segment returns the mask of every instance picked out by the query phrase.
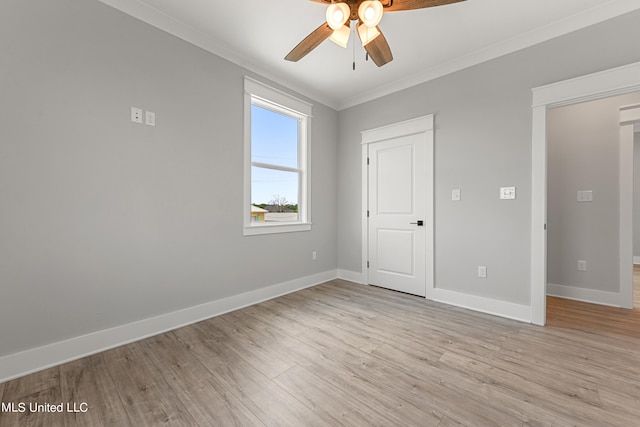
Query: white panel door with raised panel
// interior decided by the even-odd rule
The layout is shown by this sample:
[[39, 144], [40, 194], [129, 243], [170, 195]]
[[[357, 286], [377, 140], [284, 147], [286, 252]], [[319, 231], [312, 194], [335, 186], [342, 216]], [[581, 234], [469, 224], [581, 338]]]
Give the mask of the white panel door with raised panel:
[[427, 151], [430, 140], [424, 132], [405, 134], [400, 126], [395, 133], [382, 133], [383, 141], [368, 143], [368, 231], [368, 283], [415, 295], [426, 296], [427, 281], [432, 282], [432, 271], [427, 271], [432, 265], [428, 258], [432, 256], [427, 239], [432, 239], [433, 216], [428, 196], [431, 192], [432, 184], [431, 166], [428, 161], [432, 157]]

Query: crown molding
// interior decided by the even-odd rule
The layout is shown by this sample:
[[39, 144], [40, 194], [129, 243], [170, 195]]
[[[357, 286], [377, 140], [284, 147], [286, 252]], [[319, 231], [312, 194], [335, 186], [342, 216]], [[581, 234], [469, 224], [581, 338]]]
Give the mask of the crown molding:
[[292, 81], [291, 76], [283, 76], [267, 69], [248, 58], [238, 54], [206, 34], [152, 7], [140, 0], [97, 0], [103, 3], [205, 50], [298, 93], [339, 111], [406, 89], [508, 54], [639, 9], [640, 3], [636, 0], [610, 0], [600, 5], [513, 38], [505, 40], [480, 50], [419, 72], [354, 96], [336, 100], [327, 96], [320, 91], [302, 83]]
[[343, 110], [435, 79], [526, 48], [581, 29], [640, 9], [640, 2], [636, 0], [609, 0], [603, 4], [510, 39], [505, 40], [480, 50], [430, 68], [403, 79], [399, 79], [391, 83], [343, 100], [338, 103], [338, 111]]
[[207, 51], [248, 70], [313, 100], [337, 110], [337, 104], [336, 100], [329, 98], [321, 92], [301, 83], [292, 82], [291, 76], [287, 77], [273, 73], [250, 59], [235, 52], [212, 37], [165, 13], [139, 0], [97, 0], [100, 2], [148, 24]]

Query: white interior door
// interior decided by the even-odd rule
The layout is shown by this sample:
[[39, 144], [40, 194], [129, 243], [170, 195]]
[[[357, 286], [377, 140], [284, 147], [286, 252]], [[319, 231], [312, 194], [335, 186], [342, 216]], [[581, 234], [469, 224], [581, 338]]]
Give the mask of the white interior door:
[[426, 296], [428, 277], [432, 286], [432, 256], [432, 241], [433, 217], [429, 195], [432, 193], [432, 177], [431, 168], [427, 159], [429, 141], [424, 132], [409, 133], [400, 126], [393, 133], [386, 132], [382, 133], [383, 141], [368, 143], [368, 219], [368, 283], [415, 295]]

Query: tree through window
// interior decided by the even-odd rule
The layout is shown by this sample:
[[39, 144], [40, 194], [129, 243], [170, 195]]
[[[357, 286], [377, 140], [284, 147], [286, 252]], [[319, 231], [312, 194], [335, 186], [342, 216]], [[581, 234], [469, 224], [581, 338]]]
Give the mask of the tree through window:
[[300, 231], [310, 229], [308, 213], [307, 139], [311, 108], [308, 104], [247, 78], [245, 84], [245, 115], [245, 155], [247, 161], [245, 176], [245, 202], [249, 205], [245, 213], [245, 234], [259, 234], [290, 231]]

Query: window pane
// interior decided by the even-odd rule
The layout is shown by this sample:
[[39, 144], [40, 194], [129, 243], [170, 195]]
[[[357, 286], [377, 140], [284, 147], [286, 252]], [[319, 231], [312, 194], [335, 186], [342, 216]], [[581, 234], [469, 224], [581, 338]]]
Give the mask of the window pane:
[[251, 105], [251, 161], [289, 167], [298, 168], [298, 120], [289, 116], [283, 115], [255, 105]]
[[[253, 166], [251, 172], [252, 177], [251, 188], [251, 204], [269, 211], [264, 214], [264, 222], [290, 222], [299, 220], [298, 211], [298, 195], [299, 173], [293, 172], [281, 171], [258, 167]], [[255, 222], [256, 213], [252, 214], [252, 222]]]

